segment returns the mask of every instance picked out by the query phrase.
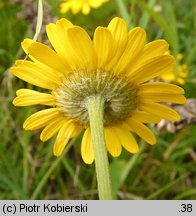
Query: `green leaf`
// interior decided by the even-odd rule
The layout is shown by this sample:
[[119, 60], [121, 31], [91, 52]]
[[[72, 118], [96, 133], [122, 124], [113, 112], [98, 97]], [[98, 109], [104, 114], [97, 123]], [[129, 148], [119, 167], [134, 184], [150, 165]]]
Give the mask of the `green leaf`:
[[194, 197], [192, 196], [196, 196], [196, 189], [191, 189], [187, 191], [185, 191], [183, 192], [174, 197], [175, 200], [179, 200], [186, 199], [188, 197], [189, 199], [190, 196]]
[[171, 32], [172, 32], [173, 42], [172, 46], [173, 50], [174, 57], [175, 55], [176, 57], [179, 52], [179, 49], [178, 34], [176, 20], [175, 12], [172, 4], [170, 0], [166, 0], [165, 5], [164, 3], [165, 9], [165, 17], [166, 19]]
[[[139, 26], [145, 29], [146, 28], [149, 21], [150, 16], [149, 15], [145, 10], [144, 13], [143, 12], [141, 19], [140, 17]], [[157, 0], [149, 0], [148, 5], [151, 9], [154, 5], [155, 5], [156, 1]]]
[[126, 161], [122, 160], [114, 159], [110, 165], [111, 180], [112, 184], [112, 195], [113, 199], [117, 199], [117, 194], [119, 187], [120, 189], [121, 183], [121, 177], [122, 173], [126, 166]]
[[146, 199], [148, 200], [152, 199], [156, 199], [157, 196], [166, 191], [176, 184], [181, 180], [182, 180], [188, 176], [188, 173], [185, 174], [181, 176], [175, 180], [167, 184], [160, 188], [156, 191], [148, 196]]
[[[152, 19], [160, 26], [164, 33], [166, 38], [170, 44], [172, 48], [175, 52], [176, 53], [178, 52], [178, 48], [176, 40], [176, 35], [172, 32], [176, 31], [174, 30], [175, 26], [173, 26], [171, 27], [165, 20], [162, 16], [158, 14], [152, 9], [143, 1], [140, 1], [139, 3], [143, 10], [147, 12]], [[171, 11], [171, 6], [170, 9]]]
[[120, 0], [116, 0], [117, 5], [119, 9], [120, 15], [121, 13], [122, 18], [124, 18], [127, 23], [129, 28], [132, 28], [134, 26], [132, 22], [131, 21], [130, 15], [129, 14], [127, 10], [126, 3], [124, 1]]
[[5, 174], [1, 174], [0, 172], [0, 183], [5, 185], [12, 191], [16, 192], [18, 196], [17, 198], [22, 199], [28, 199], [28, 198], [24, 193], [20, 187], [12, 182]]

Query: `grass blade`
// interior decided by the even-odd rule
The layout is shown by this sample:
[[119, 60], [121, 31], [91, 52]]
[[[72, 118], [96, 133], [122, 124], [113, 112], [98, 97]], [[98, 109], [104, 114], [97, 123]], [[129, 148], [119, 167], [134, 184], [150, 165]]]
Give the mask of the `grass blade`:
[[35, 34], [33, 38], [34, 41], [36, 41], [38, 37], [41, 30], [43, 19], [43, 4], [42, 0], [39, 0], [38, 3], [38, 10], [37, 21]]

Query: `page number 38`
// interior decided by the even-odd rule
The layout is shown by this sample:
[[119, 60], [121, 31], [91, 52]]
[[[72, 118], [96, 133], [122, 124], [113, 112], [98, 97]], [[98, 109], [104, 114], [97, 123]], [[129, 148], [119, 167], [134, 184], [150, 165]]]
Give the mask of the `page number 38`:
[[181, 204], [181, 210], [180, 208], [179, 212], [192, 212], [192, 204]]

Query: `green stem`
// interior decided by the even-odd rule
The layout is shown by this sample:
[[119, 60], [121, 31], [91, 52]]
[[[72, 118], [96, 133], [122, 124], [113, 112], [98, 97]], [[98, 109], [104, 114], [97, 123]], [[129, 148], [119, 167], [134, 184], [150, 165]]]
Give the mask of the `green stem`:
[[104, 130], [103, 120], [104, 102], [104, 98], [99, 95], [89, 97], [86, 103], [86, 104], [88, 111], [90, 123], [93, 147], [95, 159], [95, 164], [97, 179], [98, 187], [99, 199], [102, 200], [112, 200], [111, 183], [109, 169], [109, 165], [108, 160], [107, 151], [105, 143]]

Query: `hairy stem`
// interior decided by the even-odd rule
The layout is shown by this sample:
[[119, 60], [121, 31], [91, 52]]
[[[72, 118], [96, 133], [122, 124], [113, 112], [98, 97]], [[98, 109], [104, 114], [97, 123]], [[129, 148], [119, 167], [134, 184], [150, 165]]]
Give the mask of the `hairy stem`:
[[107, 151], [105, 143], [104, 130], [103, 120], [104, 108], [104, 99], [101, 95], [97, 95], [89, 97], [86, 103], [88, 111], [89, 116], [91, 133], [92, 139], [93, 147], [95, 158], [95, 163], [97, 179], [98, 187], [99, 199], [102, 200], [111, 200], [112, 198], [111, 187], [111, 183], [109, 169], [109, 165], [108, 160]]

